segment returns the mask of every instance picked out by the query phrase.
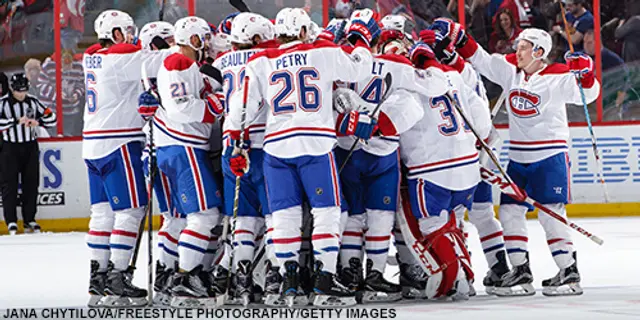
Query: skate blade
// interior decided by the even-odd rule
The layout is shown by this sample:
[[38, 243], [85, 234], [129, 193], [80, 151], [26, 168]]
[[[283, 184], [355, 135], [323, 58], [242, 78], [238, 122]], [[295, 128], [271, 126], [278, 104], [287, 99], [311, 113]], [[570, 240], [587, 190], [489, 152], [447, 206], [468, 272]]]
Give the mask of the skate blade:
[[348, 307], [356, 305], [356, 297], [339, 297], [317, 294], [316, 294], [313, 301], [313, 305], [320, 308], [329, 308], [344, 307]]
[[292, 308], [294, 305], [295, 296], [287, 296], [286, 295], [285, 300], [287, 307]]
[[[267, 294], [264, 300], [264, 304], [270, 307], [287, 307], [287, 302], [285, 298], [278, 294]], [[293, 307], [297, 307], [308, 306], [309, 300], [306, 296], [302, 295], [294, 296], [293, 303]]]
[[243, 294], [241, 297], [228, 297], [230, 298], [226, 300], [224, 304], [227, 305], [241, 305], [245, 307], [250, 303], [250, 298], [248, 293], [247, 294]]
[[87, 305], [90, 309], [91, 308], [103, 307], [102, 302], [102, 298], [105, 296], [97, 295], [90, 295], [90, 297], [89, 301]]
[[580, 283], [570, 283], [565, 285], [557, 286], [552, 286], [543, 288], [542, 294], [546, 296], [570, 296], [581, 295], [583, 294], [583, 290], [579, 284]]
[[398, 301], [402, 299], [402, 292], [393, 293], [389, 293], [373, 291], [364, 291], [362, 298], [362, 303], [375, 303], [394, 302]]
[[502, 297], [526, 296], [535, 295], [535, 290], [532, 284], [523, 284], [517, 285], [510, 287], [495, 287], [495, 295]]
[[155, 291], [153, 299], [154, 305], [169, 306], [171, 301], [171, 296], [161, 292], [159, 292]]
[[406, 286], [402, 288], [402, 296], [403, 298], [408, 300], [421, 299], [426, 299], [427, 297], [424, 289], [421, 290], [413, 287]]
[[174, 308], [184, 309], [203, 308], [211, 308], [215, 307], [216, 303], [215, 304], [215, 299], [211, 298], [205, 298], [185, 297], [175, 296], [171, 299], [170, 306]]
[[496, 288], [492, 286], [488, 286], [490, 287], [485, 287], [485, 291], [487, 295], [493, 295], [497, 294], [495, 292]]
[[129, 297], [116, 296], [112, 295], [106, 295], [101, 300], [101, 306], [109, 308], [129, 308], [142, 307], [147, 306], [148, 302], [146, 297], [137, 298]]

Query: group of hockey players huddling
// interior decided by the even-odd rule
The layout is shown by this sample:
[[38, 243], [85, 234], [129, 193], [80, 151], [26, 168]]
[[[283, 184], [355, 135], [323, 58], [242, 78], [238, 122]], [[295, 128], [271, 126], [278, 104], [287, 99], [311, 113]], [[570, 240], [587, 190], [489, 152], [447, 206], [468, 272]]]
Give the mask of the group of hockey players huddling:
[[[566, 217], [565, 205], [569, 200], [567, 103], [581, 103], [578, 78], [590, 103], [600, 91], [588, 55], [567, 54], [567, 65], [544, 63], [553, 42], [543, 30], [527, 29], [519, 35], [515, 55], [488, 55], [458, 23], [439, 18], [415, 40], [406, 17], [391, 14], [381, 19], [371, 9], [355, 10], [347, 20], [335, 19], [322, 31], [302, 9], [282, 8], [273, 22], [255, 13], [233, 13], [215, 28], [199, 17], [184, 17], [173, 25], [160, 21], [146, 24], [139, 33], [129, 14], [107, 9], [94, 21], [99, 43], [87, 49], [83, 61], [87, 85], [83, 154], [90, 175], [91, 215], [87, 242], [91, 252], [90, 307], [123, 307], [147, 305], [147, 291], [132, 285], [132, 259], [148, 199], [145, 175], [153, 175], [155, 193], [164, 218], [159, 235], [160, 256], [155, 269], [155, 303], [181, 308], [214, 307], [221, 298], [224, 304], [264, 303], [269, 306], [313, 305], [331, 307], [405, 299], [442, 299], [465, 300], [474, 295], [474, 275], [466, 245], [465, 210], [477, 230], [490, 271], [482, 281], [487, 293], [505, 297], [535, 294], [527, 249], [526, 211], [522, 198], [500, 197], [500, 222], [495, 218], [490, 185], [481, 181], [480, 166], [491, 166], [473, 131], [490, 146], [500, 140], [492, 126], [488, 102], [480, 75], [500, 85], [507, 92], [510, 144], [508, 174], [528, 195]], [[560, 273], [542, 283], [545, 296], [582, 294], [575, 253], [567, 227], [543, 213], [538, 216]], [[211, 130], [218, 120], [222, 127], [222, 179], [216, 179], [209, 155]], [[400, 269], [399, 285], [384, 278], [392, 233]]]

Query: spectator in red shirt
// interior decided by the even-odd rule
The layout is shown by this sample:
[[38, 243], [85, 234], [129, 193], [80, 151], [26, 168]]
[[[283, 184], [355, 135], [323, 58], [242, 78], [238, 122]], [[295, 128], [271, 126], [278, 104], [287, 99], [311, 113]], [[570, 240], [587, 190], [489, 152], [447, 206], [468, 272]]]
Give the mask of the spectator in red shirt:
[[495, 53], [506, 54], [515, 52], [514, 48], [514, 42], [521, 31], [520, 27], [515, 22], [514, 16], [509, 9], [504, 8], [499, 10], [494, 25], [494, 30], [490, 38], [489, 49], [491, 53]]

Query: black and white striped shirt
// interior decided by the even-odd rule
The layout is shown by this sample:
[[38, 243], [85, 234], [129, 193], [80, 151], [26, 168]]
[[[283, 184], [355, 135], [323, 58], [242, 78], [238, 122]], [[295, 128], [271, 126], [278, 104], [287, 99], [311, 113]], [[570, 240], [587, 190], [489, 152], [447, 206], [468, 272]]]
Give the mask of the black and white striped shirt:
[[27, 95], [24, 101], [19, 101], [15, 99], [11, 93], [0, 98], [0, 132], [2, 132], [2, 139], [7, 142], [20, 143], [32, 141], [37, 139], [35, 127], [30, 128], [18, 123], [22, 117], [25, 117], [37, 120], [40, 126], [47, 127], [55, 127], [57, 123], [56, 115], [51, 109], [46, 107], [36, 98], [31, 95]]

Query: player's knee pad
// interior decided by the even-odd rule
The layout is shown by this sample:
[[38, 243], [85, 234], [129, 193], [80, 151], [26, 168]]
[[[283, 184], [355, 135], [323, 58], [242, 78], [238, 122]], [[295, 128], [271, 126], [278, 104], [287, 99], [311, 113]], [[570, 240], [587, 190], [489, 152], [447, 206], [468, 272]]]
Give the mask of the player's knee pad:
[[[545, 213], [539, 210], [538, 219], [546, 233], [564, 233], [565, 230], [568, 235], [568, 229], [561, 222]], [[567, 217], [565, 205], [562, 203], [555, 203], [553, 204], [545, 204], [545, 206], [554, 212], [561, 216], [565, 218]]]
[[109, 202], [102, 202], [91, 205], [91, 216], [89, 224], [89, 229], [92, 230], [106, 231], [110, 232], [113, 228], [115, 220], [115, 215], [110, 206]]
[[218, 224], [220, 217], [220, 211], [216, 208], [212, 208], [201, 212], [197, 212], [187, 215], [186, 221], [186, 225], [185, 229], [191, 230], [200, 233], [209, 235], [214, 227]]
[[426, 233], [422, 242], [427, 251], [437, 264], [437, 270], [429, 278], [427, 282], [426, 295], [431, 298], [450, 296], [456, 293], [464, 294], [468, 293], [469, 287], [461, 282], [462, 280], [473, 279], [474, 276], [470, 266], [470, 257], [463, 243], [463, 237], [457, 225], [455, 214], [451, 214], [449, 219], [442, 224], [442, 218], [434, 219], [436, 217], [423, 218], [419, 220], [420, 230], [430, 230], [430, 233]]
[[332, 233], [338, 235], [339, 231], [340, 222], [341, 216], [341, 211], [339, 207], [325, 207], [321, 208], [312, 208], [311, 212], [313, 216], [313, 233], [321, 232], [326, 233]]
[[493, 204], [489, 202], [477, 203], [474, 202], [470, 211], [469, 212], [469, 220], [472, 224], [477, 225], [481, 224], [496, 217], [494, 212]]
[[342, 211], [340, 217], [340, 229], [339, 234], [342, 235], [346, 229], [349, 216], [348, 211]]
[[388, 234], [392, 231], [394, 223], [395, 217], [395, 212], [391, 211], [383, 210], [367, 209], [367, 213], [366, 224], [368, 230], [378, 230], [383, 233]]
[[460, 204], [453, 208], [453, 212], [456, 216], [456, 218], [459, 223], [463, 221], [465, 216], [466, 208], [463, 204]]
[[499, 211], [499, 217], [505, 233], [510, 234], [527, 234], [526, 220], [526, 216], [527, 208], [524, 206], [513, 204], [506, 204], [500, 206]]
[[275, 211], [270, 215], [272, 216], [271, 221], [274, 232], [285, 229], [289, 230], [294, 229], [299, 232], [302, 226], [302, 218], [303, 212], [301, 206], [295, 206], [284, 209]]
[[145, 207], [139, 207], [137, 208], [133, 208], [117, 211], [115, 213], [115, 218], [114, 229], [123, 230], [137, 233], [141, 221], [145, 215]]

